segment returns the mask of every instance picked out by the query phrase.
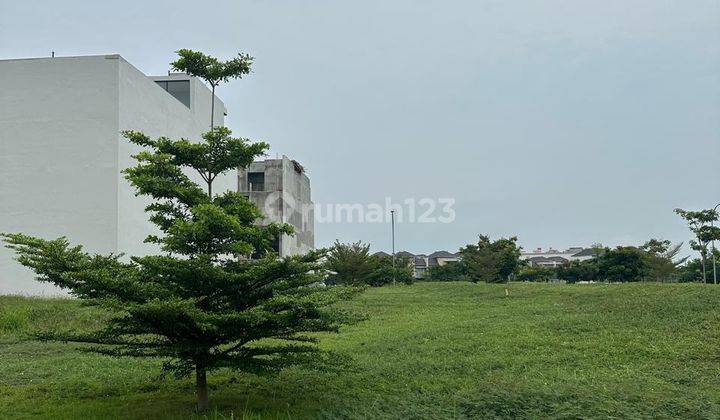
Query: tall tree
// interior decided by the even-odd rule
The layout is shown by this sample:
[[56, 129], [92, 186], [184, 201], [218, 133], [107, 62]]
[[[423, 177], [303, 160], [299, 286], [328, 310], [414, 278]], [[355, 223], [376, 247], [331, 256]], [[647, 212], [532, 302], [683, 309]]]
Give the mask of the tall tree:
[[449, 262], [441, 266], [439, 265], [432, 266], [428, 269], [426, 278], [431, 281], [463, 281], [467, 280], [467, 270], [465, 265], [461, 260], [456, 262]]
[[[92, 255], [83, 251], [81, 246], [71, 246], [65, 238], [46, 240], [19, 234], [3, 234], [7, 246], [17, 253], [19, 262], [35, 271], [39, 280], [55, 284], [81, 299], [111, 311], [111, 318], [103, 328], [89, 333], [53, 332], [45, 335], [45, 339], [96, 344], [95, 351], [115, 356], [158, 357], [166, 360], [163, 368], [178, 375], [195, 374], [198, 411], [208, 409], [207, 372], [224, 367], [253, 372], [278, 369], [318, 350], [312, 343], [316, 340], [306, 333], [336, 330], [351, 317], [331, 305], [339, 300], [348, 299], [357, 291], [341, 287], [311, 287], [323, 274], [318, 262], [322, 252], [280, 259], [271, 251], [271, 243], [279, 234], [292, 234], [291, 225], [274, 223], [261, 226], [256, 223], [263, 215], [244, 195], [229, 191], [213, 196], [212, 183], [218, 175], [247, 165], [267, 149], [267, 145], [233, 137], [227, 128], [219, 127], [204, 135], [202, 143], [164, 138], [151, 139], [139, 132], [123, 133], [129, 141], [145, 149], [135, 156], [138, 165], [125, 171], [126, 177], [139, 193], [153, 199], [146, 209], [160, 233], [146, 239], [161, 246], [163, 254], [123, 259], [117, 255]], [[206, 182], [205, 189], [186, 176], [187, 171], [197, 171]], [[259, 253], [261, 258], [252, 260], [247, 257]]]
[[221, 61], [214, 57], [209, 56], [201, 52], [195, 51], [188, 49], [181, 49], [176, 52], [181, 57], [171, 64], [174, 70], [188, 73], [205, 81], [210, 85], [212, 93], [211, 102], [211, 119], [210, 130], [214, 129], [215, 88], [222, 82], [227, 82], [232, 79], [240, 78], [244, 75], [250, 73], [253, 57], [240, 52], [236, 58], [226, 61]]
[[467, 272], [468, 279], [474, 282], [483, 281], [493, 283], [503, 283], [508, 281], [510, 276], [518, 272], [520, 265], [520, 248], [517, 244], [517, 237], [501, 238], [495, 241], [490, 241], [489, 237], [480, 234], [477, 244], [470, 244], [460, 249], [463, 264]]
[[711, 241], [720, 239], [720, 228], [713, 226], [712, 223], [718, 220], [718, 212], [713, 209], [694, 211], [690, 211], [678, 208], [674, 211], [687, 222], [690, 229], [696, 237], [689, 242], [692, 249], [699, 252], [701, 257], [703, 283], [707, 283], [707, 274], [706, 263], [708, 251], [708, 245]]
[[392, 283], [400, 282], [406, 285], [410, 285], [414, 283], [413, 270], [414, 258], [404, 255], [396, 255], [394, 262], [392, 256], [382, 255], [372, 255], [372, 261], [374, 268], [366, 284], [373, 286], [381, 286]]
[[646, 261], [643, 257], [643, 251], [635, 247], [627, 246], [620, 246], [615, 249], [605, 251], [597, 260], [597, 272], [598, 278], [604, 281], [615, 282], [633, 282], [642, 281], [645, 277], [647, 273], [647, 268]]
[[643, 252], [643, 257], [646, 269], [645, 280], [666, 282], [676, 279], [678, 272], [678, 267], [686, 261], [688, 257], [681, 258], [677, 258], [683, 244], [682, 242], [674, 245], [668, 240], [654, 239], [650, 239], [638, 248]]
[[369, 252], [370, 244], [364, 244], [360, 241], [353, 243], [344, 244], [336, 240], [335, 244], [329, 251], [326, 260], [326, 267], [330, 272], [328, 278], [328, 283], [341, 284], [352, 284], [357, 285], [366, 284], [371, 276], [375, 268], [375, 264], [373, 259]]
[[397, 256], [394, 264], [391, 256], [373, 255], [369, 253], [370, 244], [365, 244], [360, 241], [353, 243], [344, 244], [337, 241], [329, 251], [326, 260], [325, 266], [330, 272], [327, 278], [327, 283], [336, 284], [382, 286], [391, 282], [395, 279], [406, 284], [412, 284], [414, 280], [412, 273], [412, 260], [404, 256]]

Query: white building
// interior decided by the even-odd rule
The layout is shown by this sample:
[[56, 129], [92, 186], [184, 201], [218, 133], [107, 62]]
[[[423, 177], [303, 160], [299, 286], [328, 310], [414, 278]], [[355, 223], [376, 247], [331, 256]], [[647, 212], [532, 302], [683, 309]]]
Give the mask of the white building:
[[[130, 156], [138, 150], [121, 136], [122, 130], [139, 130], [152, 137], [165, 136], [176, 138], [199, 139], [201, 134], [209, 130], [212, 94], [200, 80], [182, 74], [154, 77], [146, 76], [118, 55], [0, 60], [0, 232], [19, 232], [50, 239], [65, 235], [73, 244], [83, 244], [89, 252], [141, 255], [153, 250], [142, 241], [153, 229], [144, 210], [148, 200], [134, 195], [134, 191], [120, 171], [134, 164]], [[2, 246], [0, 250], [0, 293], [55, 294], [59, 289], [32, 280], [33, 273], [13, 261], [11, 253]], [[218, 179], [217, 191], [236, 188], [236, 173]], [[223, 124], [226, 106], [215, 97], [215, 125]]]
[[530, 266], [543, 267], [559, 267], [571, 261], [582, 261], [594, 258], [595, 250], [591, 248], [573, 247], [563, 251], [561, 251], [550, 248], [544, 251], [540, 248], [530, 252], [525, 252], [521, 254], [520, 259], [527, 261]]

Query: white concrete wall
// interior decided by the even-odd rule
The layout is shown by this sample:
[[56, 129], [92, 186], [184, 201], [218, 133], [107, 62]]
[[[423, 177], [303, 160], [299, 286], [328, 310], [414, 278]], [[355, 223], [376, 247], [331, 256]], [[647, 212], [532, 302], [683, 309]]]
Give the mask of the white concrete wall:
[[[142, 131], [153, 137], [164, 135], [198, 140], [209, 127], [210, 91], [196, 79], [191, 80], [191, 106], [190, 110], [118, 55], [31, 59], [0, 61], [0, 232], [21, 232], [45, 238], [68, 237], [72, 243], [85, 245], [89, 252], [145, 254], [153, 249], [142, 240], [153, 229], [144, 210], [148, 200], [134, 196], [134, 191], [121, 173], [122, 169], [134, 165], [131, 155], [138, 151], [119, 135], [121, 130], [131, 129]], [[2, 246], [0, 250], [0, 294], [59, 294], [59, 289], [33, 280], [33, 274], [12, 260], [12, 254]], [[236, 175], [232, 172], [216, 183], [215, 192], [236, 188]], [[216, 124], [222, 124], [225, 107], [219, 99], [216, 103]]]
[[[12, 60], [0, 61], [0, 232], [21, 232], [46, 238], [66, 236], [73, 242], [84, 244], [91, 252], [114, 252], [116, 247], [117, 223], [115, 219], [117, 190], [115, 181], [117, 170], [118, 92], [117, 61], [98, 57]], [[0, 253], [0, 293], [56, 293], [58, 289], [32, 280], [32, 273], [15, 262], [8, 250], [1, 248]]]

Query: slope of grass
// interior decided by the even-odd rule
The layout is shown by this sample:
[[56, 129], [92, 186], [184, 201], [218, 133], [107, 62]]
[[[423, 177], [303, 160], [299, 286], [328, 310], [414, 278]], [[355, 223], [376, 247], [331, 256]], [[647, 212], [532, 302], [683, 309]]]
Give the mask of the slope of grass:
[[[414, 285], [371, 289], [349, 305], [368, 315], [368, 320], [322, 339], [322, 346], [352, 360], [343, 372], [323, 371], [310, 367], [292, 367], [275, 376], [263, 377], [223, 371], [211, 375], [211, 418], [382, 418], [574, 417], [595, 418], [720, 418], [720, 287], [683, 284], [560, 285], [537, 284], [479, 285], [464, 283], [422, 283]], [[87, 418], [185, 418], [193, 416], [193, 386], [189, 379], [158, 378], [160, 361], [109, 358], [79, 351], [76, 344], [26, 342], [26, 335], [36, 329], [84, 329], [102, 322], [102, 315], [74, 301], [0, 297], [0, 417]]]

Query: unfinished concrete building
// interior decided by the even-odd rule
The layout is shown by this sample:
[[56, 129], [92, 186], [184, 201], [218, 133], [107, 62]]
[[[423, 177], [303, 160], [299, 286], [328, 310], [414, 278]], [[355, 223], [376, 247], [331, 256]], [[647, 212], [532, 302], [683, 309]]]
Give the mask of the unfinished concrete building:
[[310, 182], [303, 167], [296, 161], [284, 156], [280, 159], [271, 159], [254, 162], [247, 168], [238, 171], [238, 191], [244, 194], [257, 205], [267, 218], [261, 223], [276, 222], [290, 223], [295, 229], [295, 235], [283, 235], [277, 242], [274, 247], [281, 257], [306, 253], [314, 248], [314, 211], [311, 195]]

